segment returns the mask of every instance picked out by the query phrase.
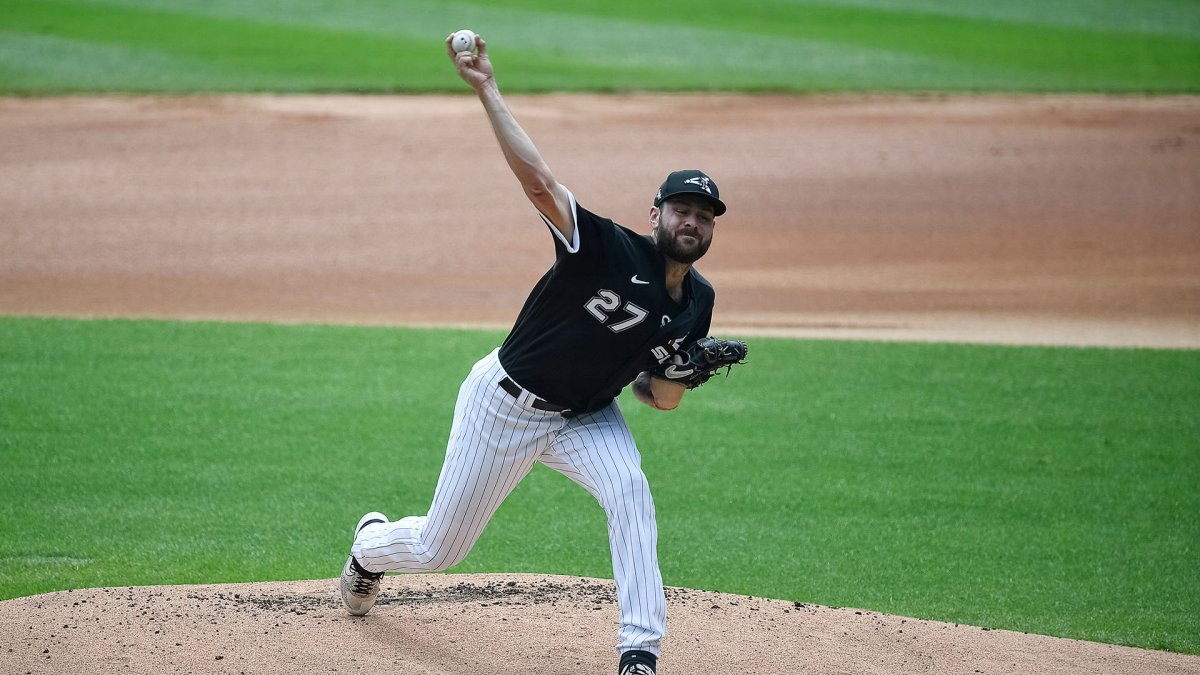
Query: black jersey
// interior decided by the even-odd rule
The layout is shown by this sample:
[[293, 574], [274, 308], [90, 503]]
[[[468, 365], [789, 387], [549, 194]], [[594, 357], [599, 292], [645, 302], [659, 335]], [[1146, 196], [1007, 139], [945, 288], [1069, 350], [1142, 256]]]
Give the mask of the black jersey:
[[684, 305], [672, 301], [665, 287], [665, 261], [649, 236], [638, 234], [573, 203], [575, 222], [573, 241], [567, 242], [549, 222], [556, 248], [556, 262], [533, 288], [499, 353], [500, 362], [513, 381], [540, 397], [578, 412], [604, 407], [643, 371], [650, 370], [686, 344], [708, 334], [715, 295], [713, 287], [692, 268], [684, 282]]

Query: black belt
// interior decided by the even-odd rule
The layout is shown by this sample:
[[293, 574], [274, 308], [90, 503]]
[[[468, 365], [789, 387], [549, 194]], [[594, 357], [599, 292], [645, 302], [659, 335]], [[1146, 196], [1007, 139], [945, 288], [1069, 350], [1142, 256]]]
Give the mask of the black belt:
[[506, 376], [498, 382], [500, 387], [515, 399], [521, 400], [524, 394], [528, 393], [529, 398], [528, 405], [532, 408], [548, 412], [563, 413], [569, 410], [567, 407], [558, 405], [532, 395], [533, 394], [525, 391], [510, 378]]

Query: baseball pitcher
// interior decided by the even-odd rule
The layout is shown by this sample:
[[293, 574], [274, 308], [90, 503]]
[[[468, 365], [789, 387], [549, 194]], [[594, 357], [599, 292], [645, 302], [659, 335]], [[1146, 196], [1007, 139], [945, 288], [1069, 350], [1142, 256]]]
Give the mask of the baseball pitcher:
[[654, 675], [665, 629], [666, 604], [657, 556], [657, 531], [653, 502], [638, 450], [615, 398], [629, 384], [638, 401], [662, 411], [677, 408], [686, 390], [700, 385], [717, 370], [745, 360], [745, 344], [708, 337], [715, 292], [693, 267], [711, 245], [717, 219], [727, 211], [714, 180], [699, 170], [673, 171], [660, 186], [649, 210], [649, 235], [638, 234], [584, 208], [558, 180], [508, 108], [497, 85], [484, 40], [475, 37], [472, 51], [458, 51], [451, 35], [445, 43], [460, 77], [477, 93], [507, 163], [553, 239], [556, 259], [529, 295], [505, 341], [475, 364], [460, 389], [441, 473], [428, 513], [392, 520], [377, 511], [364, 515], [355, 528], [353, 543], [339, 585], [348, 612], [364, 616], [375, 603], [384, 572], [413, 573], [446, 570], [465, 557], [500, 504], [537, 461], [563, 474], [593, 495], [606, 512], [620, 617], [617, 647], [621, 675]]

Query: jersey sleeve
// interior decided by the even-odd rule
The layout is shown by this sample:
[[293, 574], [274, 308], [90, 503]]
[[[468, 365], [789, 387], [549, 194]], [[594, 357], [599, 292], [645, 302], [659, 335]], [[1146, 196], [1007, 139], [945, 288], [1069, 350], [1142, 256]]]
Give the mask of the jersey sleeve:
[[561, 232], [545, 214], [539, 211], [539, 215], [544, 223], [549, 229], [554, 236], [556, 250], [560, 256], [564, 253], [574, 253], [579, 250], [580, 234], [578, 211], [579, 210], [573, 193], [568, 189], [567, 191], [570, 202], [571, 213], [574, 223], [572, 240], [568, 241]]
[[567, 259], [573, 264], [591, 264], [603, 260], [607, 246], [617, 235], [617, 225], [612, 221], [592, 213], [577, 203], [573, 194], [568, 190], [574, 222], [573, 235], [569, 241], [544, 214], [539, 214], [553, 235], [557, 259], [561, 261]]

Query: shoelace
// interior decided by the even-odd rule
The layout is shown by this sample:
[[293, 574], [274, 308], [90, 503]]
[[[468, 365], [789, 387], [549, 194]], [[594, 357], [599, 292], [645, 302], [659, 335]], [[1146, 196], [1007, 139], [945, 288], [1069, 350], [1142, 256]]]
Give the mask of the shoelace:
[[352, 563], [351, 568], [352, 574], [354, 579], [352, 587], [352, 593], [358, 595], [368, 595], [375, 589], [373, 588], [385, 574], [382, 573], [371, 573], [359, 568]]
[[654, 671], [650, 669], [650, 667], [644, 664], [638, 663], [631, 664], [621, 671], [620, 675], [655, 675]]
[[378, 582], [378, 578], [370, 578], [359, 574], [355, 574], [355, 578], [353, 583], [352, 592], [357, 595], [369, 595], [373, 590], [373, 586]]

